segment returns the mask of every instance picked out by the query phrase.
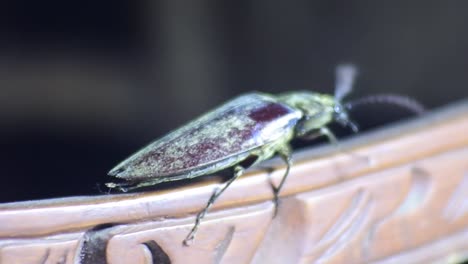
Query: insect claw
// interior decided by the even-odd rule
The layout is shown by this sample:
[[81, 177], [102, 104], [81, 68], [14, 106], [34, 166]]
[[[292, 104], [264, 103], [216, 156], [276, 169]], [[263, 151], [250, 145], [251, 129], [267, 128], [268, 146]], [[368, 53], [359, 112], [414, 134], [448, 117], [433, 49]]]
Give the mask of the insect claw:
[[279, 201], [278, 193], [275, 192], [274, 199], [273, 198], [274, 207], [273, 218], [275, 218], [276, 217], [278, 213]]
[[183, 245], [187, 247], [191, 246], [192, 242], [193, 244], [194, 234], [192, 234], [192, 231], [183, 241]]

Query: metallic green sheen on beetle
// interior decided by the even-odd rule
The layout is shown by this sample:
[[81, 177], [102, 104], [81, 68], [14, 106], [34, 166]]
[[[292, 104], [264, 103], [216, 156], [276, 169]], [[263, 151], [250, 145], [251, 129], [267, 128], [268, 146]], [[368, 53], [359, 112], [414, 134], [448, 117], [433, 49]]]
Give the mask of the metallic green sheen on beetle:
[[123, 183], [107, 183], [108, 188], [117, 188], [123, 191], [153, 185], [164, 182], [195, 178], [229, 168], [233, 168], [233, 177], [225, 183], [222, 188], [215, 191], [204, 210], [198, 214], [194, 228], [184, 241], [186, 245], [193, 239], [199, 224], [211, 205], [232, 182], [241, 175], [246, 168], [270, 158], [277, 154], [287, 163], [287, 169], [280, 183], [274, 190], [276, 208], [279, 193], [287, 177], [291, 163], [291, 149], [289, 142], [294, 138], [308, 138], [325, 135], [332, 141], [337, 141], [326, 125], [334, 121], [357, 130], [356, 126], [350, 121], [341, 100], [351, 89], [356, 71], [353, 66], [345, 65], [337, 67], [337, 82], [335, 95], [322, 94], [308, 91], [292, 92], [276, 95], [255, 92], [242, 95], [226, 103], [150, 144], [119, 164], [109, 172], [109, 175], [128, 181]]

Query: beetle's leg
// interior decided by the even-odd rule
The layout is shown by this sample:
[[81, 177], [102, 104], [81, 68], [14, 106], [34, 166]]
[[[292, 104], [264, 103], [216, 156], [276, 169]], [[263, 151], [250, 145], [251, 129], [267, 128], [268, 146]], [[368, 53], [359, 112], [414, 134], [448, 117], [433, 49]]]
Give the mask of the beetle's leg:
[[198, 213], [196, 218], [195, 223], [192, 229], [185, 239], [184, 239], [183, 243], [185, 246], [189, 246], [191, 241], [193, 240], [195, 236], [201, 221], [205, 216], [209, 209], [214, 203], [216, 200], [230, 185], [233, 182], [244, 173], [244, 168], [240, 166], [235, 166], [234, 169], [234, 174], [232, 178], [227, 181], [221, 189], [217, 189], [212, 195], [209, 200], [204, 209]]
[[273, 217], [276, 216], [278, 210], [279, 198], [279, 193], [281, 190], [285, 182], [288, 175], [289, 175], [290, 167], [292, 166], [291, 157], [291, 153], [292, 151], [290, 146], [289, 145], [285, 145], [280, 150], [279, 148], [278, 153], [282, 159], [286, 164], [286, 167], [285, 172], [281, 180], [279, 185], [277, 187], [273, 187], [274, 191], [274, 213]]
[[352, 152], [346, 151], [343, 149], [342, 148], [334, 134], [332, 133], [330, 129], [326, 127], [322, 127], [320, 130], [319, 134], [326, 136], [328, 139], [335, 147], [338, 152], [341, 152], [351, 156], [352, 157], [365, 162], [368, 163], [370, 162], [368, 157], [359, 155]]
[[326, 136], [331, 143], [341, 151], [343, 151], [342, 150], [335, 135], [334, 135], [328, 127], [321, 127], [319, 131], [320, 135], [322, 135]]
[[330, 129], [326, 127], [322, 127], [320, 130], [320, 134], [326, 136], [331, 143], [335, 146], [338, 151], [349, 155], [357, 159], [363, 160], [368, 163], [369, 163], [369, 159], [368, 157], [359, 155], [352, 152], [346, 151], [343, 149], [342, 148], [334, 134], [332, 133]]
[[311, 131], [307, 133], [302, 133], [304, 134], [300, 137], [303, 139], [307, 140], [311, 140], [321, 136], [326, 136], [330, 143], [331, 143], [341, 151], [343, 151], [342, 150], [339, 145], [338, 141], [336, 137], [331, 130], [327, 127], [326, 127], [319, 128], [321, 129]]
[[332, 144], [337, 145], [338, 145], [337, 140], [335, 136], [331, 131], [330, 129], [325, 126], [320, 128], [321, 129], [315, 129], [309, 130], [303, 126], [299, 126], [301, 127], [298, 127], [298, 134], [301, 139], [308, 140], [312, 140], [322, 136], [326, 136]]

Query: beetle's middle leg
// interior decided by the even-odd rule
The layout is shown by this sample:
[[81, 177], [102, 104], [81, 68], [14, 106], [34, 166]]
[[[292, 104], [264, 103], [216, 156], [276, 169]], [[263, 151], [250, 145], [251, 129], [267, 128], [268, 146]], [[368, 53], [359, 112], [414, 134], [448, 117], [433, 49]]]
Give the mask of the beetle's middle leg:
[[190, 242], [194, 239], [195, 236], [201, 221], [205, 216], [209, 209], [214, 203], [219, 196], [239, 177], [243, 174], [245, 169], [241, 166], [238, 165], [234, 167], [234, 174], [232, 178], [227, 181], [221, 189], [217, 189], [212, 195], [209, 200], [204, 209], [198, 213], [196, 218], [195, 223], [192, 229], [185, 239], [184, 239], [183, 243], [185, 246], [189, 246]]

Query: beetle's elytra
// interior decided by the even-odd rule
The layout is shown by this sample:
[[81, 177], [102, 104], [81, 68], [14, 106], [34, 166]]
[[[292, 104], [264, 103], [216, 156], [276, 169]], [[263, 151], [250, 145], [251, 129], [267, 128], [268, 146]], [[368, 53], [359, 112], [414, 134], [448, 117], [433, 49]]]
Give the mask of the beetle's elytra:
[[[124, 179], [126, 183], [107, 183], [108, 188], [115, 188], [125, 191], [136, 188], [154, 185], [164, 182], [188, 179], [214, 173], [224, 169], [233, 168], [233, 177], [225, 183], [222, 188], [214, 192], [206, 206], [197, 216], [195, 224], [192, 230], [184, 241], [185, 246], [193, 239], [201, 220], [214, 202], [232, 182], [240, 176], [247, 167], [268, 159], [277, 154], [286, 162], [287, 169], [279, 185], [274, 189], [275, 205], [276, 210], [278, 195], [288, 175], [291, 164], [291, 149], [289, 143], [294, 137], [307, 138], [323, 135], [327, 136], [332, 142], [337, 140], [326, 125], [335, 121], [356, 131], [357, 127], [349, 120], [346, 110], [341, 103], [341, 99], [350, 92], [356, 71], [352, 65], [343, 65], [336, 68], [337, 79], [335, 95], [322, 94], [308, 91], [292, 92], [276, 95], [260, 93], [251, 93], [239, 96], [184, 126], [153, 142], [116, 166], [108, 175]], [[253, 161], [246, 164], [246, 160]]]

